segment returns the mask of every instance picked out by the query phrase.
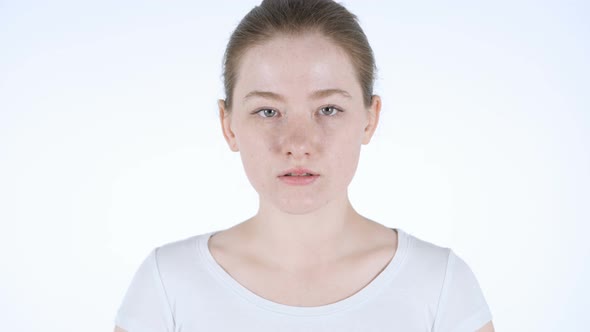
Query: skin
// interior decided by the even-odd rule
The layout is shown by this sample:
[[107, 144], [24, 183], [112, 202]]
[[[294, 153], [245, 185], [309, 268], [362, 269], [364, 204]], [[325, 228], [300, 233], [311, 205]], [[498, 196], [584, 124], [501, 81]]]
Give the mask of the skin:
[[[378, 124], [381, 107], [380, 96], [373, 96], [369, 107], [364, 105], [361, 87], [355, 75], [354, 68], [345, 51], [320, 34], [307, 34], [298, 36], [278, 36], [263, 44], [250, 49], [242, 56], [233, 96], [234, 104], [231, 110], [226, 109], [223, 99], [218, 102], [222, 131], [230, 150], [240, 153], [244, 169], [249, 181], [259, 195], [259, 209], [255, 216], [233, 227], [218, 233], [210, 239], [211, 253], [229, 251], [240, 254], [231, 254], [236, 262], [251, 261], [244, 257], [255, 258], [247, 267], [233, 265], [236, 274], [256, 264], [261, 269], [244, 272], [242, 278], [237, 278], [247, 284], [248, 274], [254, 281], [260, 270], [276, 273], [277, 279], [288, 276], [297, 280], [311, 280], [302, 287], [307, 288], [315, 280], [332, 273], [326, 266], [344, 266], [347, 271], [359, 264], [345, 257], [360, 257], [359, 253], [375, 252], [370, 273], [378, 272], [390, 260], [397, 245], [397, 238], [390, 229], [358, 214], [349, 202], [348, 189], [358, 166], [361, 146], [369, 143]], [[320, 175], [312, 185], [294, 186], [283, 183], [278, 177], [292, 167], [305, 167]], [[492, 322], [488, 322], [479, 332], [494, 332]], [[293, 293], [298, 295], [302, 291], [294, 288]], [[359, 276], [359, 280], [368, 280], [366, 276]], [[225, 261], [220, 253], [218, 261]], [[333, 274], [343, 275], [339, 270]]]
[[[233, 110], [226, 110], [223, 100], [219, 101], [220, 117], [224, 136], [231, 150], [240, 153], [246, 175], [259, 196], [259, 210], [255, 216], [239, 225], [236, 232], [243, 234], [251, 249], [258, 253], [273, 253], [272, 257], [263, 257], [268, 263], [278, 265], [287, 270], [307, 269], [348, 254], [370, 233], [386, 230], [356, 212], [349, 201], [347, 189], [357, 168], [362, 144], [368, 144], [378, 124], [381, 101], [380, 96], [373, 96], [371, 105], [365, 108], [361, 88], [346, 52], [321, 35], [309, 34], [301, 36], [280, 36], [247, 51], [242, 57], [233, 96]], [[304, 186], [287, 185], [277, 178], [286, 170], [297, 166], [307, 168], [320, 175], [313, 184]], [[258, 114], [252, 112], [269, 109]]]

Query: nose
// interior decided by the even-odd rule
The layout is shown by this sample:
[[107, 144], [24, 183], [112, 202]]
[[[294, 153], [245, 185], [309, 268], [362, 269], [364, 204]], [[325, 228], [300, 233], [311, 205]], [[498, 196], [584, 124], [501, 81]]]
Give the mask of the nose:
[[314, 121], [302, 116], [297, 119], [293, 117], [287, 120], [287, 123], [283, 129], [284, 135], [283, 134], [282, 145], [283, 155], [298, 160], [308, 158], [314, 153], [316, 146], [317, 135]]

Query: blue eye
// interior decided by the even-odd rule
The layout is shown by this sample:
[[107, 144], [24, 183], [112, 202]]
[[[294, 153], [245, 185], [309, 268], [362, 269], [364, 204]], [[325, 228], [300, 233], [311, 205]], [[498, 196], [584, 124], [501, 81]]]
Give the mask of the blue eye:
[[[332, 116], [336, 115], [338, 112], [342, 112], [341, 110], [333, 106], [326, 106], [324, 107], [323, 107], [319, 110], [323, 113], [321, 114]], [[328, 110], [328, 112], [323, 112], [326, 110]]]
[[[276, 110], [270, 109], [262, 109], [255, 112], [256, 113], [265, 118], [272, 117], [274, 116], [270, 115], [272, 116], [265, 116], [270, 114], [269, 113], [268, 111], [273, 112], [275, 112], [271, 114], [275, 114], [276, 112]], [[264, 115], [261, 115], [262, 114]]]

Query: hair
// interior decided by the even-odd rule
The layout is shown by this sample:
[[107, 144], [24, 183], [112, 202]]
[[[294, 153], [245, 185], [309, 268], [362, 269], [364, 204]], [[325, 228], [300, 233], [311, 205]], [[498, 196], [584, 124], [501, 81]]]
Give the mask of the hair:
[[301, 35], [307, 33], [321, 33], [345, 51], [349, 57], [355, 69], [357, 78], [362, 88], [364, 104], [367, 108], [371, 103], [376, 70], [374, 55], [367, 38], [359, 24], [357, 17], [340, 4], [330, 0], [263, 0], [261, 4], [253, 8], [240, 22], [232, 34], [226, 48], [223, 61], [223, 78], [226, 97], [225, 106], [227, 110], [231, 110], [233, 92], [238, 76], [238, 71], [241, 57], [251, 48], [264, 43], [279, 35]]

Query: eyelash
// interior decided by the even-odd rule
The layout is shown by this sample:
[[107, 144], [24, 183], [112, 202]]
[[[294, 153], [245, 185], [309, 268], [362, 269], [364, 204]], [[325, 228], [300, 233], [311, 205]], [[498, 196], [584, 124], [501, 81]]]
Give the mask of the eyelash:
[[[342, 110], [337, 107], [333, 105], [327, 105], [320, 108], [320, 111], [324, 109], [333, 109], [337, 112], [332, 114], [334, 115], [325, 115], [328, 117], [332, 117], [336, 116], [339, 112], [343, 112]], [[253, 112], [252, 114], [261, 114], [259, 113], [267, 110], [271, 110], [276, 112], [277, 111], [271, 108], [263, 108]], [[275, 116], [260, 116], [263, 118], [272, 118]]]

